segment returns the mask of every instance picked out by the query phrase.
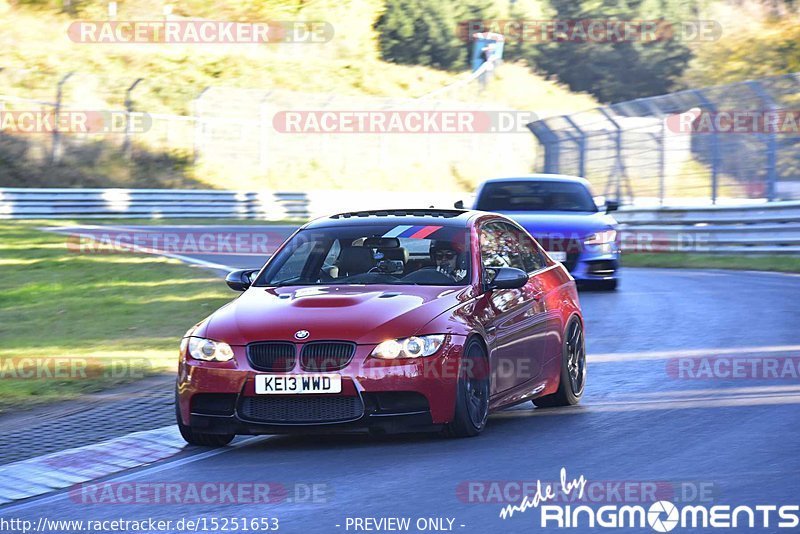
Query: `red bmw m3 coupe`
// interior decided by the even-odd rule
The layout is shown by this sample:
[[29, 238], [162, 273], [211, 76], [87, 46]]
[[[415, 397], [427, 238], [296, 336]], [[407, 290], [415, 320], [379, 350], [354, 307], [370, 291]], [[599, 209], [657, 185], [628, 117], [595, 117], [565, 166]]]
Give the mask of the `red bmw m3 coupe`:
[[455, 438], [481, 434], [490, 412], [529, 400], [539, 407], [577, 404], [584, 392], [586, 373], [583, 320], [574, 281], [561, 263], [555, 262], [522, 227], [504, 216], [477, 211], [432, 209], [347, 212], [309, 222], [288, 238], [260, 270], [233, 271], [226, 283], [243, 294], [190, 329], [182, 340], [176, 395], [177, 422], [184, 438], [191, 444], [222, 447], [239, 434], [261, 434], [360, 431], [383, 432], [440, 430]]

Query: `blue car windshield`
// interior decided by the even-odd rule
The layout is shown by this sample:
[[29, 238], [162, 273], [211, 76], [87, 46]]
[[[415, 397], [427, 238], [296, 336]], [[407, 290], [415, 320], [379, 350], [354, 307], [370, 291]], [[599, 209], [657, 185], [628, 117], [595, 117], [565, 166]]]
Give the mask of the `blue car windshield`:
[[254, 286], [322, 285], [348, 284], [374, 285], [379, 284], [452, 286], [469, 284], [470, 262], [469, 234], [466, 228], [451, 226], [377, 223], [379, 224], [349, 225], [307, 229], [299, 232], [280, 250], [255, 282]]
[[490, 183], [485, 184], [476, 203], [476, 209], [485, 211], [502, 212], [560, 211], [573, 212], [597, 212], [597, 208], [588, 189], [581, 183], [561, 181], [543, 181], [527, 180]]

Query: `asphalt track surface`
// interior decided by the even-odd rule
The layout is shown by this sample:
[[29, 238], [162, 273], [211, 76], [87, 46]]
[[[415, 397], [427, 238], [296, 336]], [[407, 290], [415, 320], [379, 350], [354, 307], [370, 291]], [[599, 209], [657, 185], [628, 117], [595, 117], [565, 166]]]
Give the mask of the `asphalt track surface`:
[[[409, 517], [413, 533], [418, 518], [453, 518], [453, 531], [476, 533], [511, 532], [584, 532], [587, 528], [541, 528], [539, 510], [533, 508], [504, 520], [498, 516], [503, 505], [519, 503], [513, 481], [556, 481], [563, 466], [571, 479], [583, 475], [596, 492], [588, 504], [641, 504], [636, 493], [657, 487], [656, 497], [674, 502], [713, 505], [799, 504], [800, 485], [800, 379], [790, 373], [780, 377], [698, 378], [676, 375], [676, 359], [724, 356], [746, 359], [800, 357], [800, 276], [769, 273], [625, 268], [619, 292], [581, 292], [589, 360], [587, 391], [580, 406], [567, 409], [534, 409], [530, 402], [491, 416], [485, 434], [474, 439], [450, 440], [426, 435], [237, 438], [232, 447], [212, 452], [191, 446], [171, 459], [109, 479], [144, 483], [187, 482], [272, 482], [291, 489], [287, 498], [273, 504], [89, 504], [77, 502], [64, 493], [0, 508], [1, 518], [54, 519], [160, 519], [176, 521], [182, 518], [277, 517], [281, 532], [364, 532], [347, 527], [348, 518]], [[237, 267], [257, 267], [263, 260], [254, 256], [193, 255], [195, 259]], [[317, 501], [293, 497], [294, 483], [320, 484]], [[778, 529], [774, 523], [753, 532], [791, 532], [799, 529]], [[710, 532], [748, 532], [750, 529], [706, 529]], [[635, 493], [626, 496], [615, 491], [626, 487]]]

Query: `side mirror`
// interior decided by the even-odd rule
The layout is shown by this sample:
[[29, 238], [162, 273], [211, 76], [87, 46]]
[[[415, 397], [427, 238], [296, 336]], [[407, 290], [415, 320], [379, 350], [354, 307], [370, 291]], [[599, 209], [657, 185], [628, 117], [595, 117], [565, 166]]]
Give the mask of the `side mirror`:
[[493, 280], [488, 285], [490, 289], [516, 289], [524, 287], [528, 281], [528, 275], [523, 270], [509, 267], [501, 267], [496, 270], [496, 274]]
[[617, 200], [612, 200], [608, 199], [610, 200], [606, 200], [605, 206], [606, 212], [607, 213], [618, 210], [620, 206], [620, 202]]
[[252, 283], [251, 275], [259, 271], [251, 269], [245, 269], [243, 270], [238, 270], [230, 272], [226, 277], [225, 281], [230, 288], [236, 291], [244, 291], [249, 288]]
[[454, 203], [454, 207], [457, 209], [464, 209], [464, 204], [463, 200], [459, 200]]

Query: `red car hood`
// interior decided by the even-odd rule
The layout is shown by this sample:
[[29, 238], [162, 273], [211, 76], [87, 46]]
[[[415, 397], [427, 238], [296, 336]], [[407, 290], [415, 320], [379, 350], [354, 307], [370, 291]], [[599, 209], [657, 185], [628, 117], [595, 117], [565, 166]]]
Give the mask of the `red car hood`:
[[414, 335], [431, 320], [469, 298], [470, 287], [396, 286], [315, 286], [311, 287], [251, 288], [234, 301], [212, 314], [195, 335], [206, 337], [234, 345], [241, 345], [260, 340], [295, 340], [294, 333], [300, 330], [308, 330], [311, 335], [304, 341], [327, 340], [349, 340], [361, 344], [374, 344], [388, 339]]

